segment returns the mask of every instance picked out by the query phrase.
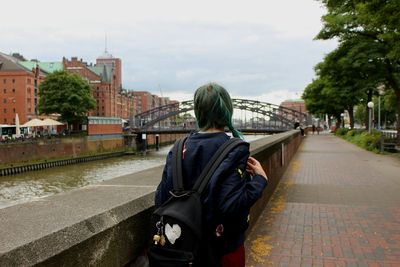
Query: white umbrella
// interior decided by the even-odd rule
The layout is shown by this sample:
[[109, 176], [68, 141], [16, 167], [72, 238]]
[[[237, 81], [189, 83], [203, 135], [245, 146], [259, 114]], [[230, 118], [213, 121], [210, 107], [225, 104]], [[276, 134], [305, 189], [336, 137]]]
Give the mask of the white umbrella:
[[15, 121], [16, 127], [16, 137], [19, 138], [21, 134], [20, 127], [20, 123], [18, 113], [16, 113]]
[[64, 124], [62, 123], [57, 121], [49, 118], [45, 119], [42, 121], [43, 125], [49, 126], [62, 125]]
[[35, 118], [27, 122], [23, 125], [21, 126], [26, 127], [30, 127], [45, 126], [45, 124], [43, 124], [43, 121], [39, 119]]

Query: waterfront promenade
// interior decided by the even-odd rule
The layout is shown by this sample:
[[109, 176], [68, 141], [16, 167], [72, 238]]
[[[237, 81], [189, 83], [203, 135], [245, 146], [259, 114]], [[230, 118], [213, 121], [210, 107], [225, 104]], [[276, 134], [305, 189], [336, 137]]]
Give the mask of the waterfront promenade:
[[292, 161], [267, 207], [261, 215], [246, 242], [246, 267], [264, 266], [400, 266], [400, 159], [372, 153], [361, 149], [337, 137], [328, 134], [310, 135], [306, 137]]

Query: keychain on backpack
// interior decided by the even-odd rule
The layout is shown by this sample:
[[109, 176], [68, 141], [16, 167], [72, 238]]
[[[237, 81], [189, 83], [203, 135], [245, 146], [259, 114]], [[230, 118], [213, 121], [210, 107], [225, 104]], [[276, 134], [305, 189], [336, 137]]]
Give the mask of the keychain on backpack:
[[159, 220], [156, 224], [157, 232], [153, 237], [154, 244], [157, 245], [159, 244], [161, 240], [162, 222], [160, 221]]

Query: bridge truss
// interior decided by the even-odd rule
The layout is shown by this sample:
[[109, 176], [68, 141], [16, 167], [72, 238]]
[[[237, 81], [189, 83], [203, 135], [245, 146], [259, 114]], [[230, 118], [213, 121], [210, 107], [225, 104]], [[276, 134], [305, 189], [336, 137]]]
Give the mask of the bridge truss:
[[[268, 132], [279, 131], [285, 131], [293, 128], [295, 121], [305, 125], [307, 121], [307, 115], [298, 111], [269, 103], [252, 100], [242, 99], [232, 99], [234, 109], [250, 112], [254, 115], [247, 121], [234, 119], [234, 126], [240, 130], [245, 132], [258, 131], [256, 132], [264, 131]], [[183, 114], [188, 113], [194, 109], [194, 105], [193, 100], [189, 100], [158, 107], [136, 115], [134, 118], [134, 127], [137, 132], [159, 132], [178, 131], [180, 130], [185, 131], [193, 130], [197, 127], [192, 116], [186, 116]]]

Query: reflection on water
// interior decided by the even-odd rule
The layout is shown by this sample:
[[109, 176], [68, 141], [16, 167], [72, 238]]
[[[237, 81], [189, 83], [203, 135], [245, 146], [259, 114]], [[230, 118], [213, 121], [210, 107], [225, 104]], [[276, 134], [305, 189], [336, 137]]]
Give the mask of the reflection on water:
[[[161, 165], [165, 163], [165, 157], [172, 146], [164, 147], [158, 151], [151, 151], [145, 156], [125, 156], [71, 165], [24, 173], [16, 175], [0, 177], [0, 208], [2, 208], [24, 202], [31, 201], [38, 198], [52, 195], [72, 189], [80, 187], [136, 172], [153, 167]], [[246, 141], [254, 140], [264, 136], [245, 136]]]

